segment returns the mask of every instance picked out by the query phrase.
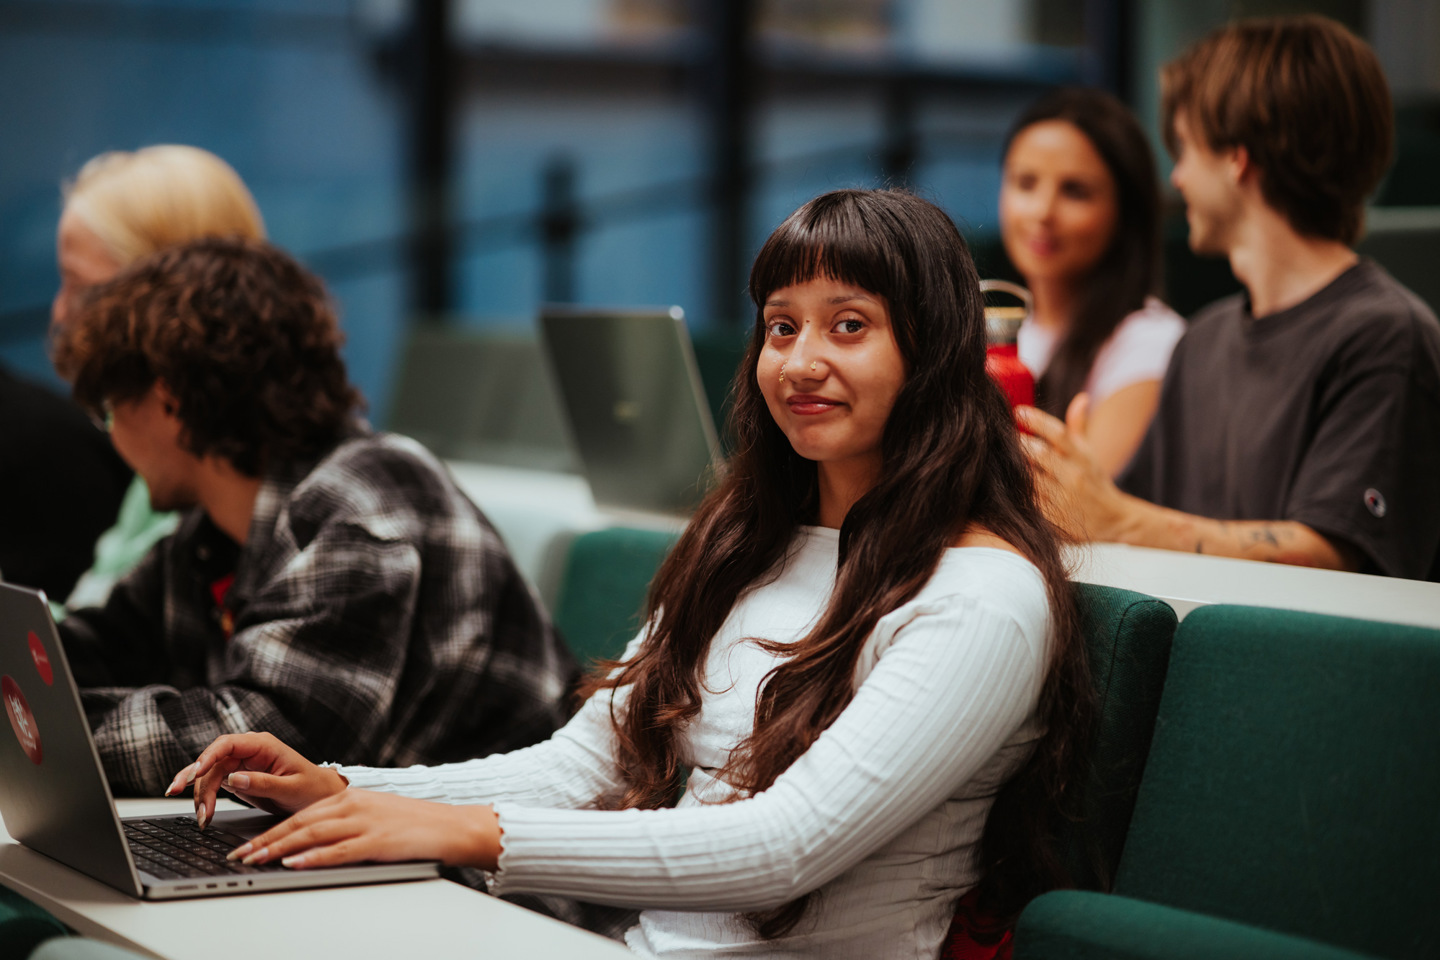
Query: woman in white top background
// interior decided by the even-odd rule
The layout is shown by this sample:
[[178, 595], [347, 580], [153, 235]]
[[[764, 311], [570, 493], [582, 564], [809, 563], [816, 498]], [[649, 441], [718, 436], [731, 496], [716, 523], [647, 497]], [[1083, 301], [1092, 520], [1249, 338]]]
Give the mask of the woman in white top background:
[[1160, 286], [1160, 195], [1154, 158], [1139, 122], [1120, 101], [1095, 89], [1064, 89], [1045, 96], [1021, 114], [1006, 141], [999, 206], [1001, 234], [1006, 253], [1034, 297], [1034, 315], [1020, 328], [1019, 358], [1037, 377], [1037, 406], [1063, 418], [1079, 394], [1087, 395], [1070, 415], [1081, 422], [1099, 461], [1114, 476], [1129, 462], [1153, 416], [1170, 354], [1185, 330], [1184, 320], [1154, 297]]
[[219, 786], [274, 812], [300, 812], [239, 851], [248, 860], [302, 868], [350, 861], [431, 858], [493, 871], [492, 892], [555, 894], [639, 911], [624, 940], [641, 956], [935, 957], [961, 895], [982, 883], [990, 913], [1011, 914], [1031, 895], [1061, 881], [1048, 837], [1080, 758], [1090, 708], [1083, 650], [1056, 533], [1041, 514], [1007, 402], [986, 375], [983, 307], [970, 254], [951, 220], [935, 206], [901, 191], [835, 191], [800, 207], [767, 241], [750, 276], [757, 317], [745, 362], [732, 387], [735, 455], [657, 574], [648, 599], [648, 624], [616, 663], [593, 676], [578, 715], [550, 740], [522, 751], [433, 768], [318, 767], [266, 734], [222, 736], [175, 778], [171, 793], [196, 780], [197, 816], [208, 821]]

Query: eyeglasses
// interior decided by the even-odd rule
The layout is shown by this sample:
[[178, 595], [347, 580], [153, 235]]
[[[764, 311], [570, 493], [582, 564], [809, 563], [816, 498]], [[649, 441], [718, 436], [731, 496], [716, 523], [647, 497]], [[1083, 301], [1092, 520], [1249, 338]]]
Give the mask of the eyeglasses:
[[106, 433], [112, 432], [114, 421], [113, 403], [107, 398], [101, 402], [101, 414], [97, 415], [93, 410], [89, 415], [96, 428]]

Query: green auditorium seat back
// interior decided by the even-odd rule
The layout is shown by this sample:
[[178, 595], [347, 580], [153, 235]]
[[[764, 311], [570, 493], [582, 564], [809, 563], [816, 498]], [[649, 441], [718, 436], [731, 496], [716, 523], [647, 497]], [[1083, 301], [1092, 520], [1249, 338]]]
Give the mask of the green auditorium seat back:
[[1233, 960], [1367, 960], [1370, 956], [1315, 941], [1124, 897], [1077, 890], [1060, 890], [1040, 896], [1027, 907], [1016, 929], [1014, 960]]
[[679, 534], [671, 532], [617, 527], [579, 534], [570, 545], [561, 580], [554, 620], [582, 667], [598, 660], [618, 657], [639, 629], [644, 601], [650, 581]]
[[54, 916], [18, 894], [4, 887], [0, 887], [0, 956], [8, 960], [24, 960], [39, 943], [51, 938], [65, 935], [69, 932]]
[[1267, 609], [1215, 606], [1190, 613], [1177, 634], [1151, 750], [1118, 874], [1115, 893], [1388, 958], [1440, 957], [1440, 631]]
[[32, 954], [30, 960], [147, 960], [140, 954], [114, 945], [83, 937], [61, 937], [46, 942]]
[[[1092, 743], [1091, 772], [1081, 797], [1081, 821], [1064, 825], [1059, 844], [1076, 886], [1090, 890], [1106, 889], [1115, 875], [1146, 761], [1177, 622], [1171, 606], [1152, 597], [1118, 588], [1081, 584], [1076, 586], [1082, 632], [1096, 698], [1097, 722]], [[963, 903], [940, 951], [941, 960], [974, 956], [967, 905]]]
[[1069, 829], [1065, 842], [1077, 886], [1091, 890], [1108, 888], [1119, 862], [1148, 751], [1178, 620], [1169, 604], [1142, 594], [1115, 588], [1083, 584], [1076, 586], [1083, 630], [1097, 703], [1097, 727], [1094, 740], [1090, 779], [1084, 794], [1084, 821]]

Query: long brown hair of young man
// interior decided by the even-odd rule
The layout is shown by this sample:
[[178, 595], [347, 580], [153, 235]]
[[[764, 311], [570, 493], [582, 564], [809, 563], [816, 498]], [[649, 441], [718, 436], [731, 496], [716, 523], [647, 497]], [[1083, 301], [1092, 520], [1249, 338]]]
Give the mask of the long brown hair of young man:
[[[796, 211], [770, 236], [752, 268], [749, 291], [758, 313], [746, 357], [732, 385], [735, 450], [722, 481], [705, 499], [651, 585], [647, 605], [651, 631], [636, 656], [622, 668], [604, 667], [589, 680], [589, 690], [622, 689], [615, 717], [618, 761], [628, 789], [600, 802], [620, 809], [673, 807], [683, 788], [688, 762], [679, 745], [683, 726], [699, 713], [707, 647], [743, 591], [777, 573], [798, 525], [815, 523], [818, 497], [816, 464], [797, 455], [767, 410], [754, 373], [765, 335], [762, 306], [771, 292], [822, 275], [883, 295], [908, 374], [883, 431], [881, 479], [849, 511], [840, 530], [838, 575], [833, 595], [813, 629], [793, 645], [759, 640], [766, 649], [787, 656], [768, 676], [756, 704], [754, 730], [720, 776], [743, 797], [765, 790], [828, 728], [852, 699], [857, 655], [880, 617], [912, 599], [933, 574], [944, 552], [968, 527], [981, 526], [1018, 547], [1044, 574], [1053, 616], [1052, 659], [1040, 703], [1049, 731], [1024, 772], [1008, 787], [988, 825], [982, 851], [990, 903], [999, 911], [1017, 910], [1029, 896], [1059, 882], [1060, 864], [1050, 843], [1049, 821], [1066, 786], [1086, 712], [1088, 684], [1072, 594], [1060, 559], [1058, 536], [1037, 505], [1031, 477], [1006, 400], [985, 373], [985, 338], [978, 278], [965, 243], [949, 218], [932, 204], [904, 192], [844, 190], [819, 196]], [[761, 936], [781, 937], [800, 921], [810, 895], [751, 918]]]

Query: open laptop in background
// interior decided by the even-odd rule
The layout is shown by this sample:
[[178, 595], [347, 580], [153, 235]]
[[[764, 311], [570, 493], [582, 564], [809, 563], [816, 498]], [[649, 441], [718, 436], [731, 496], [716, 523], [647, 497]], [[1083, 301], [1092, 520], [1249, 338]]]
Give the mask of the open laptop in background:
[[192, 815], [119, 819], [75, 684], [43, 593], [0, 583], [0, 695], [9, 724], [0, 727], [0, 811], [9, 834], [21, 844], [133, 896], [156, 900], [431, 878], [438, 876], [438, 865], [432, 862], [358, 865], [297, 871], [274, 865], [247, 867], [225, 861], [225, 853], [278, 822], [277, 817], [255, 810], [220, 811], [202, 834]]
[[546, 305], [540, 315], [541, 338], [584, 471], [597, 505], [603, 508], [679, 514], [690, 512], [702, 497], [721, 458], [719, 442], [681, 309], [630, 309], [572, 308]]

